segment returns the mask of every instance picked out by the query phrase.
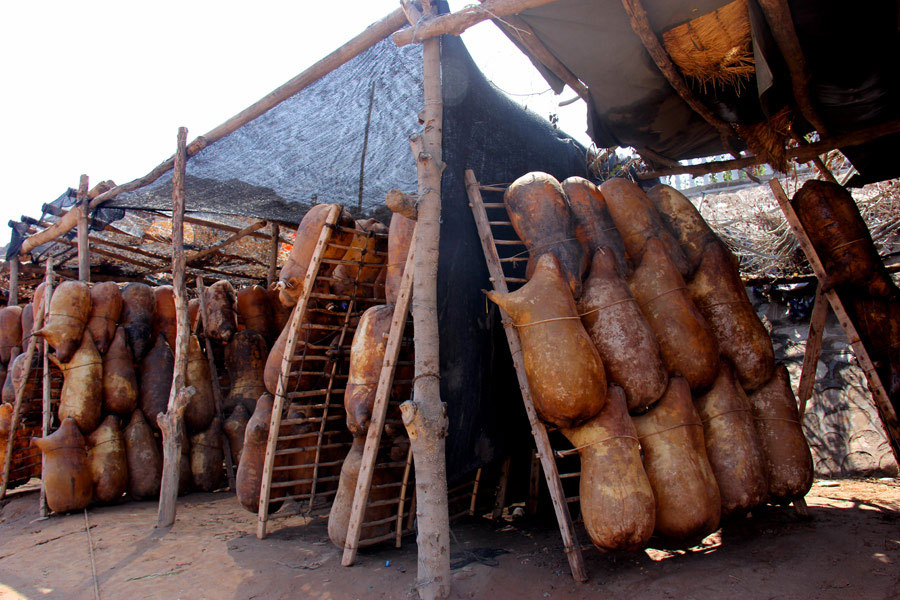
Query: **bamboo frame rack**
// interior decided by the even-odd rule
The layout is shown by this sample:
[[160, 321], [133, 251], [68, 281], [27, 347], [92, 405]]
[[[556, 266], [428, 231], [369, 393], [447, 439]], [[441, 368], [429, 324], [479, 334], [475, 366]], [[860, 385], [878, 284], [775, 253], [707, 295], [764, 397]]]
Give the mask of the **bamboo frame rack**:
[[[523, 401], [559, 526], [566, 554], [573, 577], [576, 581], [583, 582], [588, 578], [584, 561], [565, 493], [546, 427], [537, 417], [524, 367], [521, 344], [518, 333], [504, 312], [500, 309], [504, 319], [504, 327], [517, 375]], [[499, 192], [504, 189], [487, 186], [480, 186], [473, 171], [465, 170], [465, 180], [469, 202], [478, 231], [494, 290], [505, 293], [509, 291], [508, 283], [524, 283], [525, 279], [521, 277], [508, 277], [503, 269], [503, 264], [516, 265], [517, 261], [509, 261], [516, 256], [501, 258], [499, 247], [504, 248], [504, 254], [509, 254], [509, 248], [525, 249], [524, 243], [516, 239], [495, 239], [494, 228], [509, 228], [509, 218], [504, 203], [485, 203], [482, 199], [481, 191]], [[501, 212], [502, 216], [489, 218], [487, 212], [489, 210]]]

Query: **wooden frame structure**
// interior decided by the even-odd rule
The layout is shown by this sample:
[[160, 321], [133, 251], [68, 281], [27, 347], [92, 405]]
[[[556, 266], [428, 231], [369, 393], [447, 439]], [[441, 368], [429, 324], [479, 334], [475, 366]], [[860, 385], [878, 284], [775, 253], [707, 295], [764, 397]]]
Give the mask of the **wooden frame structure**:
[[[350, 447], [350, 432], [344, 427], [345, 413], [342, 399], [346, 377], [346, 361], [358, 317], [369, 306], [383, 303], [384, 299], [360, 292], [362, 287], [375, 288], [375, 284], [358, 281], [362, 267], [379, 265], [384, 261], [366, 261], [366, 255], [385, 255], [383, 251], [363, 249], [358, 262], [324, 258], [328, 247], [347, 248], [332, 241], [332, 231], [344, 228], [337, 224], [342, 210], [339, 205], [333, 205], [328, 213], [300, 288], [300, 295], [290, 320], [273, 407], [262, 477], [256, 535], [261, 539], [266, 536], [271, 503], [291, 500], [307, 502], [307, 512], [315, 509], [315, 499], [325, 499], [335, 494], [344, 455], [336, 456]], [[348, 264], [358, 267], [353, 292], [348, 295], [319, 292], [320, 284], [332, 281], [327, 265]], [[302, 464], [276, 464], [276, 457], [287, 457], [304, 453], [313, 455], [313, 460]], [[302, 389], [298, 381], [306, 376], [320, 378], [314, 389]], [[308, 317], [314, 314], [326, 323], [309, 322]], [[344, 310], [328, 306], [340, 302], [346, 303]], [[313, 445], [299, 445], [301, 441], [313, 439]], [[288, 479], [275, 476], [285, 472]], [[387, 235], [369, 232], [372, 237]], [[403, 468], [406, 463], [402, 461], [396, 466]], [[321, 332], [314, 339], [312, 332]]]

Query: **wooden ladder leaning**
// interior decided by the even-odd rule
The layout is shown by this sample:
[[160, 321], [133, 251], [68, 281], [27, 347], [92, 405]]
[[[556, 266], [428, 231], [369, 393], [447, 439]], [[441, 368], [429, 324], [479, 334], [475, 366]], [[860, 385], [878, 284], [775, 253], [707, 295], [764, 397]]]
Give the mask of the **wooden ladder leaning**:
[[[525, 371], [521, 345], [517, 330], [510, 322], [508, 315], [501, 309], [505, 331], [517, 375], [523, 401], [560, 529], [565, 551], [573, 577], [577, 582], [587, 581], [587, 574], [581, 549], [579, 545], [563, 487], [546, 428], [537, 416]], [[501, 263], [520, 259], [516, 258], [501, 259], [496, 246], [500, 245], [525, 247], [520, 240], [496, 240], [491, 226], [506, 227], [510, 226], [504, 203], [484, 204], [481, 194], [482, 189], [493, 191], [504, 191], [500, 188], [481, 187], [472, 170], [465, 170], [465, 180], [468, 197], [484, 252], [487, 265], [494, 290], [504, 293], [508, 292], [508, 282], [523, 283], [525, 278], [506, 277]], [[490, 220], [487, 214], [487, 208], [503, 210], [503, 220]]]
[[768, 182], [772, 191], [820, 283], [813, 311], [798, 391], [799, 411], [802, 418], [808, 400], [812, 393], [827, 311], [827, 306], [823, 300], [827, 300], [838, 319], [852, 348], [862, 370], [867, 378], [874, 401], [885, 430], [896, 460], [900, 463], [900, 421], [872, 360], [846, 310], [837, 292], [833, 289], [822, 291], [821, 282], [825, 280], [826, 274], [823, 264], [795, 212], [785, 191], [779, 181], [774, 178]]
[[[362, 250], [359, 261], [325, 258], [327, 248], [347, 249], [331, 239], [333, 231], [344, 228], [338, 224], [342, 208], [333, 204], [327, 216], [302, 283], [300, 296], [291, 316], [273, 407], [262, 476], [256, 536], [265, 538], [271, 504], [290, 500], [307, 502], [307, 512], [313, 510], [315, 501], [332, 497], [336, 492], [343, 457], [350, 445], [350, 435], [344, 424], [343, 394], [346, 377], [346, 360], [359, 315], [369, 306], [383, 303], [385, 299], [356, 294], [364, 286], [374, 288], [375, 284], [358, 281], [364, 266], [371, 267], [382, 264], [377, 261], [367, 262], [365, 257], [386, 254], [380, 251]], [[321, 285], [333, 281], [324, 265], [343, 264], [358, 266], [353, 292], [348, 295], [321, 292]], [[292, 380], [297, 381], [306, 376], [318, 378], [313, 389], [290, 389]], [[306, 462], [299, 464], [276, 465], [276, 457], [303, 454]], [[295, 480], [285, 481], [275, 473], [286, 473]], [[298, 408], [300, 416], [288, 415], [289, 408]], [[317, 322], [307, 322], [307, 317], [315, 315]], [[370, 232], [371, 236], [387, 236]]]

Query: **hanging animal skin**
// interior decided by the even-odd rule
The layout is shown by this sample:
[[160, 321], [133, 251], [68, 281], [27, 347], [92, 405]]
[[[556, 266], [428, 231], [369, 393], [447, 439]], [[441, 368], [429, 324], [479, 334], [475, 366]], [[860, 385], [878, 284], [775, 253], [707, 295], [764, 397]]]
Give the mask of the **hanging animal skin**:
[[[20, 347], [27, 348], [28, 341], [32, 334], [34, 322], [34, 313], [32, 303], [28, 303], [22, 306], [21, 317], [21, 329], [22, 333], [21, 338]], [[36, 352], [40, 352], [43, 344], [36, 344], [35, 348]]]
[[44, 438], [33, 438], [33, 443], [43, 454], [43, 468], [41, 477], [43, 482], [47, 504], [53, 512], [62, 513], [85, 509], [92, 500], [93, 484], [84, 438], [72, 418], [62, 419], [60, 427], [55, 432]]
[[266, 289], [258, 285], [242, 288], [236, 292], [237, 311], [245, 329], [254, 331], [266, 338], [271, 335], [273, 328], [273, 318]]
[[207, 288], [205, 293], [206, 305], [206, 334], [212, 339], [226, 344], [237, 331], [237, 323], [235, 311], [236, 305], [236, 296], [232, 285], [226, 280], [220, 280]]
[[190, 440], [186, 428], [182, 427], [181, 430], [182, 434], [181, 443], [181, 457], [179, 462], [178, 495], [181, 496], [190, 492], [192, 488], [191, 455], [191, 451]]
[[530, 257], [525, 276], [531, 278], [540, 257], [549, 253], [557, 257], [561, 271], [575, 299], [581, 296], [581, 278], [589, 263], [581, 245], [575, 235], [573, 219], [565, 194], [558, 181], [547, 173], [533, 172], [521, 177], [511, 184], [505, 193], [504, 199], [512, 225], [519, 237], [528, 249]]
[[696, 269], [700, 264], [704, 248], [711, 243], [720, 241], [718, 237], [712, 230], [689, 199], [670, 186], [661, 184], [654, 187], [647, 194], [663, 222], [674, 236], [688, 261], [691, 270]]
[[166, 413], [171, 389], [174, 370], [174, 356], [166, 341], [164, 336], [159, 336], [153, 348], [146, 355], [141, 362], [140, 373], [140, 394], [139, 399], [140, 407], [148, 423], [158, 430], [157, 419], [158, 413]]
[[62, 363], [53, 358], [62, 371], [64, 376], [58, 411], [58, 415], [61, 420], [71, 417], [83, 433], [87, 434], [93, 431], [100, 424], [103, 395], [103, 379], [102, 360], [90, 335], [84, 335], [80, 346], [68, 362]]
[[163, 336], [173, 351], [176, 346], [177, 322], [174, 293], [172, 286], [165, 285], [153, 288], [155, 304], [154, 319], [154, 337]]
[[232, 458], [232, 463], [236, 466], [240, 464], [240, 459], [243, 447], [246, 428], [249, 421], [250, 415], [243, 404], [237, 404], [231, 414], [226, 420], [223, 427], [226, 436], [229, 442]]
[[[306, 213], [298, 227], [291, 252], [279, 275], [279, 299], [284, 306], [294, 306], [298, 301], [302, 288], [302, 283], [305, 277], [319, 238], [333, 204], [321, 204], [313, 207]], [[341, 229], [332, 230], [331, 240], [336, 245], [329, 245], [322, 256], [327, 259], [340, 259], [346, 250], [337, 246], [348, 246], [353, 238], [354, 221], [347, 211], [341, 209], [337, 224]], [[324, 262], [321, 268], [330, 273], [333, 269]]]
[[586, 256], [591, 257], [603, 246], [612, 253], [616, 267], [620, 276], [627, 277], [631, 274], [631, 267], [628, 262], [624, 243], [608, 211], [605, 199], [597, 186], [582, 177], [571, 177], [562, 182], [561, 186], [567, 196], [575, 224], [574, 231], [586, 252]]
[[118, 327], [107, 352], [103, 358], [103, 409], [105, 413], [114, 412], [126, 419], [137, 408], [138, 400], [138, 387], [133, 358], [130, 348], [128, 347], [124, 329]]
[[189, 339], [187, 358], [186, 385], [194, 387], [195, 391], [184, 411], [184, 423], [190, 432], [199, 432], [207, 429], [215, 416], [216, 410], [215, 399], [212, 387], [212, 379], [208, 359], [201, 349], [197, 336], [191, 335]]
[[124, 432], [127, 464], [128, 482], [128, 491], [130, 496], [138, 500], [154, 498], [159, 496], [162, 467], [162, 458], [152, 431], [144, 418], [142, 411], [136, 410], [132, 414], [131, 420]]
[[18, 306], [6, 306], [0, 310], [0, 361], [9, 365], [11, 351], [13, 347], [25, 347], [20, 345], [23, 337], [22, 324], [22, 307]]
[[706, 246], [699, 266], [693, 278], [688, 285], [689, 294], [715, 335], [721, 353], [731, 361], [743, 388], [749, 391], [757, 388], [770, 379], [775, 367], [773, 347], [767, 331], [757, 315], [740, 277], [735, 259], [724, 245], [717, 241]]
[[396, 304], [409, 251], [415, 232], [416, 222], [398, 213], [394, 213], [390, 221], [388, 244], [388, 263], [386, 269], [386, 279], [385, 283], [386, 301], [388, 305]]
[[276, 286], [276, 284], [272, 284], [271, 289], [267, 289], [266, 291], [272, 316], [272, 328], [270, 332], [267, 336], [267, 341], [273, 343], [284, 329], [289, 321], [292, 313], [292, 306], [286, 306], [281, 303], [279, 299], [279, 291]]
[[[241, 458], [236, 475], [236, 493], [239, 501], [249, 512], [258, 513], [265, 456], [274, 399], [271, 394], [263, 394], [257, 401], [256, 408], [246, 426]], [[281, 503], [270, 503], [269, 511], [273, 512], [277, 510]], [[276, 457], [276, 464], [281, 464], [280, 457]]]
[[120, 499], [127, 490], [128, 479], [127, 470], [127, 459], [124, 438], [120, 429], [118, 417], [110, 414], [87, 438], [88, 458], [94, 486], [93, 497], [96, 502], [105, 503], [110, 503]]
[[195, 434], [190, 437], [190, 454], [192, 481], [195, 488], [207, 492], [211, 492], [222, 487], [224, 480], [224, 473], [223, 466], [224, 456], [221, 441], [222, 432], [219, 420], [214, 418], [207, 429]]
[[627, 179], [613, 178], [603, 183], [601, 189], [611, 216], [621, 236], [632, 263], [636, 265], [642, 262], [648, 240], [653, 239], [659, 240], [670, 260], [683, 277], [687, 277], [691, 272], [690, 265], [677, 241], [665, 227], [661, 218], [650, 200], [637, 185]]
[[683, 378], [673, 376], [663, 397], [656, 406], [645, 415], [632, 418], [642, 444], [644, 465], [656, 499], [656, 533], [672, 541], [689, 544], [700, 540], [718, 527], [721, 511], [721, 500], [715, 476], [707, 458], [702, 423], [692, 403], [689, 386]]
[[[286, 325], [268, 354], [264, 369], [264, 380], [267, 391], [271, 394], [277, 393], [277, 385], [281, 372], [282, 360], [286, 347], [290, 327]], [[304, 355], [304, 344], [313, 344], [328, 343], [328, 336], [334, 333], [311, 328], [310, 325], [320, 324], [327, 317], [307, 309], [302, 317], [302, 321], [298, 327], [297, 342], [294, 355]], [[310, 389], [321, 377], [314, 373], [323, 372], [327, 364], [318, 361], [314, 367], [307, 364], [302, 375], [291, 375], [286, 382], [285, 389], [291, 391], [298, 389]]]
[[91, 310], [90, 292], [86, 284], [76, 281], [64, 281], [55, 289], [51, 298], [49, 316], [43, 328], [33, 333], [44, 338], [55, 351], [56, 357], [60, 362], [68, 362], [80, 345]]
[[87, 329], [92, 337], [99, 353], [106, 354], [115, 334], [122, 313], [123, 305], [122, 295], [116, 282], [104, 282], [95, 284], [90, 290], [91, 306], [91, 312], [87, 325]]
[[617, 386], [610, 386], [607, 396], [607, 404], [597, 416], [577, 428], [562, 430], [564, 434], [578, 451], [581, 461], [580, 504], [585, 526], [594, 545], [602, 551], [630, 551], [645, 547], [654, 529], [655, 519], [655, 497], [642, 463], [637, 433], [627, 411], [624, 392]]
[[814, 474], [811, 452], [800, 423], [796, 399], [791, 388], [790, 380], [786, 367], [779, 365], [770, 381], [749, 395], [750, 403], [766, 463], [770, 500], [785, 503], [805, 496], [811, 487]]
[[736, 380], [733, 369], [727, 360], [723, 360], [719, 374], [712, 388], [706, 393], [696, 398], [694, 402], [704, 426], [704, 437], [708, 458], [715, 474], [720, 491], [723, 515], [746, 513], [764, 502], [768, 493], [764, 458], [747, 397]]
[[[11, 362], [6, 371], [2, 391], [0, 395], [0, 400], [5, 403], [14, 404], [15, 402], [16, 390], [14, 382], [14, 373], [16, 370], [16, 363], [18, 358], [21, 354], [21, 349], [18, 347], [14, 347], [11, 352], [12, 357]], [[24, 367], [24, 355], [21, 361], [19, 361], [22, 366], [20, 369]]]
[[382, 305], [369, 308], [363, 313], [353, 338], [350, 355], [350, 362], [344, 401], [346, 411], [348, 428], [354, 436], [364, 436], [368, 428], [383, 363], [388, 336], [394, 311], [392, 306]]
[[647, 242], [642, 261], [629, 282], [631, 290], [659, 343], [663, 359], [670, 374], [683, 376], [690, 385], [692, 390], [699, 391], [709, 387], [718, 373], [719, 351], [716, 340], [708, 325], [689, 297], [684, 281], [659, 240], [651, 239]]
[[236, 405], [243, 404], [247, 410], [248, 416], [254, 410], [257, 399], [266, 391], [264, 373], [268, 352], [264, 338], [254, 330], [248, 329], [236, 334], [226, 347], [225, 356], [227, 371], [231, 379], [231, 387], [223, 409], [227, 412], [233, 410]]
[[[333, 294], [372, 298], [374, 289], [373, 285], [383, 270], [387, 251], [387, 241], [384, 236], [388, 234], [388, 228], [373, 218], [364, 221], [360, 220], [356, 222], [358, 233], [354, 234], [349, 247], [342, 258], [344, 262], [336, 266], [333, 272], [333, 277], [336, 281], [331, 284]], [[357, 264], [347, 264], [348, 262], [357, 263], [361, 262], [367, 265], [361, 267]]]
[[156, 302], [152, 288], [144, 283], [130, 283], [121, 290], [123, 305], [121, 320], [130, 347], [136, 361], [141, 361], [154, 345], [154, 319]]
[[619, 274], [614, 254], [602, 246], [593, 256], [592, 266], [584, 286], [584, 292], [578, 303], [578, 310], [585, 326], [604, 364], [608, 378], [622, 388], [630, 411], [642, 410], [656, 402], [662, 395], [668, 383], [668, 376], [657, 340], [627, 285]]
[[524, 365], [537, 413], [543, 420], [561, 427], [571, 427], [595, 416], [604, 406], [607, 386], [603, 364], [580, 320], [569, 286], [554, 254], [541, 255], [531, 280], [517, 291], [506, 294], [494, 291], [488, 293], [488, 298], [508, 313], [518, 330], [523, 350]]

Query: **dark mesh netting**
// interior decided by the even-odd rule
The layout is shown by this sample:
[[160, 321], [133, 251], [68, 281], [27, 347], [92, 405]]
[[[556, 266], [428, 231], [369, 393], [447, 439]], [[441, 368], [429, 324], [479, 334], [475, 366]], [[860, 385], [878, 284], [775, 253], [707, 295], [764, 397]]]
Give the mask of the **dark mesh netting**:
[[[311, 204], [339, 201], [358, 217], [369, 214], [384, 203], [386, 192], [392, 188], [416, 190], [416, 171], [407, 138], [419, 128], [415, 119], [422, 106], [421, 46], [415, 45], [399, 48], [388, 38], [238, 130], [206, 148], [187, 161], [186, 202], [187, 210], [252, 217], [298, 223]], [[171, 210], [171, 172], [153, 184], [109, 202], [110, 207]]]

